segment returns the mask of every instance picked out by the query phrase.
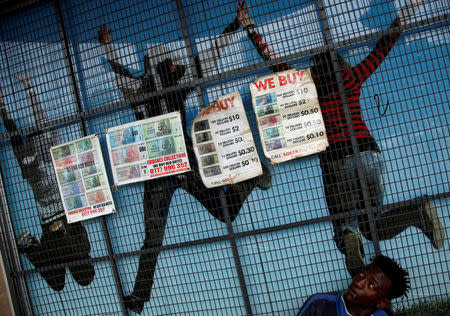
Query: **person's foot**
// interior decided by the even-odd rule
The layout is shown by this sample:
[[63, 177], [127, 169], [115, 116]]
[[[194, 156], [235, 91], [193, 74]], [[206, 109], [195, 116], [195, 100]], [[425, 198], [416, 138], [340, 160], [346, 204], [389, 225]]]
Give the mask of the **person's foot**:
[[88, 263], [79, 264], [71, 266], [69, 266], [69, 269], [72, 275], [72, 276], [77, 283], [82, 286], [86, 286], [90, 284], [93, 280], [95, 276], [95, 271], [94, 267], [92, 263], [88, 262]]
[[423, 203], [419, 227], [422, 231], [430, 240], [434, 248], [438, 249], [443, 248], [446, 237], [445, 229], [440, 220], [437, 214], [436, 207], [432, 200]]
[[20, 253], [25, 253], [26, 250], [33, 245], [34, 245], [38, 244], [37, 240], [34, 236], [33, 237], [29, 231], [26, 231], [17, 237], [17, 243], [18, 249]]
[[264, 164], [262, 164], [263, 175], [258, 176], [256, 184], [259, 188], [265, 190], [269, 189], [272, 185], [272, 175], [270, 169]]
[[[17, 243], [18, 249], [20, 253], [24, 253], [37, 269], [44, 266], [49, 266], [53, 264], [48, 258], [42, 259], [47, 262], [36, 262], [36, 259], [33, 259], [33, 253], [37, 251], [36, 249], [39, 245], [39, 243], [35, 237], [31, 235], [30, 231], [26, 231], [17, 238]], [[65, 267], [60, 267], [42, 271], [40, 273], [43, 278], [52, 289], [58, 292], [62, 291], [65, 285]], [[43, 256], [47, 256], [49, 254], [40, 254]], [[31, 255], [29, 257], [27, 253]]]
[[360, 239], [356, 233], [352, 232], [348, 232], [344, 237], [345, 253], [346, 251], [345, 258], [346, 266], [348, 271], [352, 277], [357, 274], [361, 272], [365, 265], [363, 259], [363, 255], [361, 249], [361, 243]]
[[134, 295], [129, 295], [131, 296], [125, 296], [124, 299], [124, 304], [126, 308], [133, 311], [138, 314], [141, 314], [143, 310], [145, 301], [142, 299]]
[[62, 229], [64, 225], [64, 222], [61, 220], [57, 220], [55, 221], [50, 225], [49, 230], [53, 232], [54, 232], [58, 231]]

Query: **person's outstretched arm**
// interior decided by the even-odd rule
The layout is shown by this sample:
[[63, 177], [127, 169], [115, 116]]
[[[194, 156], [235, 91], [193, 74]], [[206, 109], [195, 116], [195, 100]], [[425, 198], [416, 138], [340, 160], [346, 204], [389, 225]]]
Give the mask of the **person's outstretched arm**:
[[18, 129], [14, 120], [10, 117], [5, 105], [3, 95], [3, 89], [0, 89], [0, 114], [3, 120], [6, 129], [8, 133], [12, 134], [11, 137], [11, 142], [13, 151], [19, 163], [26, 157], [29, 155], [34, 155], [34, 148], [27, 148], [23, 140], [22, 136], [18, 133]]
[[107, 29], [106, 25], [102, 25], [98, 30], [97, 40], [101, 43], [105, 51], [107, 60], [114, 72], [117, 76], [118, 88], [124, 93], [125, 97], [128, 97], [130, 91], [135, 92], [140, 87], [141, 83], [138, 77], [134, 76], [126, 67], [119, 63], [119, 59], [111, 43], [111, 29]]
[[[41, 150], [47, 152], [51, 146], [57, 145], [59, 141], [59, 137], [57, 132], [49, 130], [50, 123], [37, 94], [36, 94], [31, 83], [29, 74], [25, 74], [21, 76], [15, 76], [17, 80], [22, 82], [24, 86], [29, 100], [32, 107], [33, 114], [38, 132], [42, 134], [42, 138], [45, 143], [38, 146], [37, 150]], [[44, 146], [47, 148], [42, 148]]]
[[382, 37], [377, 43], [374, 48], [364, 60], [352, 68], [353, 73], [359, 80], [360, 84], [367, 80], [370, 76], [381, 64], [385, 59], [401, 34], [401, 30], [392, 30], [407, 23], [412, 16], [423, 2], [423, 0], [409, 0], [401, 10], [397, 18], [393, 22], [389, 28], [390, 32]]
[[[265, 61], [273, 59], [277, 57], [276, 53], [273, 50], [264, 40], [262, 36], [259, 32], [257, 28], [255, 23], [249, 14], [249, 7], [245, 7], [245, 0], [243, 2], [239, 1], [237, 19], [238, 17], [239, 22], [244, 28], [248, 36], [252, 42], [256, 49], [258, 53]], [[270, 67], [273, 72], [278, 72], [288, 70], [293, 68], [286, 63], [281, 63], [270, 66]]]
[[216, 68], [218, 61], [221, 57], [224, 50], [228, 45], [236, 31], [239, 29], [240, 25], [237, 15], [235, 18], [224, 30], [214, 41], [210, 48], [207, 50], [198, 54], [195, 58], [197, 69], [198, 75], [201, 79], [205, 75], [209, 73]]

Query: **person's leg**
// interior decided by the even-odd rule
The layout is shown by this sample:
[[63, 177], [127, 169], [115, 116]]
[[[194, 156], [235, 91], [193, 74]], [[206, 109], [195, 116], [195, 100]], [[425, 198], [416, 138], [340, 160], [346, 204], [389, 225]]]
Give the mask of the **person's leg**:
[[[330, 215], [342, 215], [355, 210], [359, 209], [359, 185], [352, 166], [352, 157], [344, 159], [331, 161], [321, 160], [321, 165], [323, 176], [325, 195]], [[345, 257], [345, 261], [347, 269], [352, 276], [358, 273], [365, 265], [363, 260], [364, 254], [361, 238], [358, 227], [357, 215], [354, 216], [341, 218], [332, 220], [334, 235], [333, 239], [339, 250]]]
[[[264, 190], [270, 188], [272, 184], [272, 177], [270, 169], [262, 163], [263, 174], [257, 177], [231, 185], [228, 185], [225, 190], [226, 203], [230, 217], [231, 223], [236, 218], [244, 202], [256, 186]], [[208, 212], [221, 222], [226, 222], [219, 194], [221, 188], [206, 188], [204, 185], [196, 168], [194, 170], [184, 176], [183, 180], [180, 180], [182, 188], [194, 197], [205, 207]]]
[[[206, 188], [202, 182], [199, 175], [195, 171], [190, 173], [186, 178], [182, 180], [182, 188], [184, 189], [202, 204], [210, 214], [220, 221], [225, 223], [226, 221], [224, 210], [220, 198], [220, 193], [221, 187], [213, 188]], [[225, 201], [229, 214], [231, 223], [236, 218], [243, 204], [256, 185], [256, 180], [250, 178], [250, 180], [231, 185], [228, 185], [225, 191]]]
[[[391, 239], [411, 226], [419, 227], [430, 240], [435, 248], [438, 249], [442, 247], [446, 238], [444, 227], [439, 219], [433, 202], [425, 199], [415, 199], [404, 205], [388, 210], [381, 211], [374, 214], [374, 218], [379, 240], [384, 240]], [[380, 153], [366, 152], [362, 154], [362, 161], [365, 169], [368, 188], [372, 206], [382, 205], [383, 189], [384, 185], [383, 178], [384, 161]], [[367, 215], [363, 215], [360, 219], [359, 225], [362, 233], [368, 240], [372, 240]]]
[[149, 300], [153, 283], [153, 278], [155, 271], [158, 256], [164, 237], [164, 231], [166, 223], [172, 195], [177, 188], [176, 182], [171, 178], [162, 178], [144, 182], [144, 202], [145, 238], [142, 250], [146, 252], [141, 254], [134, 289], [131, 295], [125, 297], [125, 304], [127, 308], [132, 310], [137, 313], [141, 313], [145, 302]]
[[[32, 264], [37, 268], [50, 267], [62, 263], [62, 261], [58, 250], [57, 243], [59, 237], [58, 233], [50, 231], [49, 225], [42, 226], [43, 232], [40, 242], [27, 231], [19, 236], [17, 241], [19, 252], [24, 253]], [[64, 288], [65, 282], [65, 267], [60, 267], [56, 268], [54, 267], [40, 272], [41, 275], [52, 289], [59, 292]]]
[[61, 230], [61, 232], [64, 236], [60, 241], [62, 247], [61, 251], [64, 256], [64, 263], [67, 263], [72, 276], [78, 284], [85, 286], [89, 285], [93, 280], [95, 275], [95, 271], [93, 263], [88, 261], [81, 263], [74, 264], [72, 263], [81, 260], [90, 260], [90, 250], [91, 248], [86, 230], [80, 222], [69, 224], [61, 220], [56, 222], [61, 225], [56, 229]]

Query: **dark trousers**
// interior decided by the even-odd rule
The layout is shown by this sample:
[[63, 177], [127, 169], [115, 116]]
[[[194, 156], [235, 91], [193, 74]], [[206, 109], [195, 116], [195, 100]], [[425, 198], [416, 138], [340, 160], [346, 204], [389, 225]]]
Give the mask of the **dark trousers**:
[[[351, 211], [362, 210], [366, 208], [360, 181], [357, 171], [356, 160], [352, 155], [345, 158], [331, 161], [321, 160], [326, 199], [330, 215], [343, 214]], [[414, 200], [407, 205], [379, 212], [374, 212], [373, 217], [374, 223], [377, 229], [378, 238], [381, 240], [386, 240], [394, 237], [410, 226], [423, 227], [421, 212], [423, 209], [423, 202]], [[369, 202], [371, 206], [377, 206], [382, 205], [382, 201], [384, 188], [383, 176], [384, 162], [382, 158], [381, 153], [373, 151], [365, 151], [360, 153], [362, 165], [368, 190]], [[338, 219], [332, 221], [334, 229], [334, 240], [339, 250], [344, 254], [346, 253], [344, 242], [345, 236], [350, 233], [361, 234], [367, 239], [372, 241], [372, 236], [369, 225], [369, 219], [367, 214], [357, 215], [357, 216]]]
[[[217, 188], [207, 189], [203, 184], [196, 171], [182, 175], [183, 178], [173, 177], [169, 177], [161, 178], [145, 182], [144, 205], [145, 229], [145, 238], [142, 250], [147, 252], [141, 255], [139, 262], [139, 266], [134, 288], [133, 294], [143, 300], [149, 301], [157, 259], [164, 236], [164, 232], [172, 196], [174, 192], [177, 188], [182, 188], [198, 200], [214, 217], [222, 222], [226, 221], [219, 195], [221, 188]], [[253, 179], [228, 186], [225, 192], [226, 200], [231, 222], [235, 219], [246, 199], [256, 185], [256, 179]]]
[[[65, 282], [65, 270], [67, 265], [73, 277], [78, 284], [85, 286], [91, 283], [95, 275], [95, 270], [91, 262], [77, 263], [76, 261], [89, 259], [90, 245], [86, 231], [82, 224], [78, 222], [71, 224], [65, 223], [63, 227], [56, 231], [50, 231], [49, 224], [42, 225], [43, 231], [40, 242], [33, 237], [31, 244], [22, 250], [33, 265], [37, 268], [45, 268], [45, 270], [40, 272], [43, 278], [46, 280], [50, 287], [56, 291], [60, 291], [64, 288]], [[54, 267], [54, 265], [60, 265], [64, 265], [59, 267]]]

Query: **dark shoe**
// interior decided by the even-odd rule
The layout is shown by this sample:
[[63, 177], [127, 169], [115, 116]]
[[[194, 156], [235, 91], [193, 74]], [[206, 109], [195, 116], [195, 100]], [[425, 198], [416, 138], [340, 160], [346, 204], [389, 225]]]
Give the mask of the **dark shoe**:
[[31, 234], [29, 231], [26, 231], [17, 237], [17, 243], [18, 249], [20, 253], [26, 253], [27, 249], [28, 249], [34, 245], [38, 245], [38, 243], [37, 239], [33, 236]]
[[143, 310], [145, 302], [144, 300], [136, 296], [132, 295], [128, 296], [125, 296], [124, 299], [124, 304], [126, 308], [133, 311], [138, 314], [141, 314]]
[[265, 190], [269, 189], [272, 185], [272, 175], [270, 169], [264, 164], [262, 164], [263, 175], [258, 176], [256, 184], [259, 188]]
[[[82, 286], [87, 286], [92, 282], [95, 276], [95, 271], [93, 263], [88, 261], [90, 258], [90, 245], [86, 229], [84, 227], [81, 223], [65, 224], [65, 237], [63, 238], [65, 246], [65, 251], [68, 251], [65, 258], [65, 262], [69, 265], [69, 269], [75, 281]], [[85, 260], [85, 262], [73, 265], [72, 263], [81, 260]]]
[[422, 205], [421, 218], [419, 227], [422, 231], [430, 240], [434, 248], [439, 249], [443, 247], [446, 239], [446, 234], [445, 229], [440, 220], [437, 214], [436, 208], [434, 203], [431, 200], [426, 202]]
[[352, 232], [348, 232], [344, 237], [345, 252], [347, 269], [352, 277], [357, 274], [361, 272], [365, 265], [363, 259], [363, 255], [361, 249], [361, 242], [359, 237], [356, 233]]
[[61, 220], [56, 220], [49, 226], [49, 230], [52, 232], [58, 232], [63, 230], [64, 228], [64, 222]]
[[84, 264], [80, 264], [72, 266], [69, 266], [69, 269], [72, 275], [72, 276], [77, 283], [82, 286], [86, 286], [90, 284], [93, 280], [95, 276], [95, 271], [94, 267], [92, 263], [88, 263]]
[[[52, 256], [47, 253], [41, 248], [39, 247], [39, 243], [35, 237], [31, 235], [31, 234], [28, 230], [20, 235], [17, 239], [17, 243], [19, 252], [25, 254], [30, 261], [36, 268], [47, 267], [57, 263], [52, 260]], [[41, 275], [50, 287], [54, 290], [59, 292], [64, 289], [65, 283], [65, 275], [66, 271], [64, 267], [54, 268], [40, 272]]]

